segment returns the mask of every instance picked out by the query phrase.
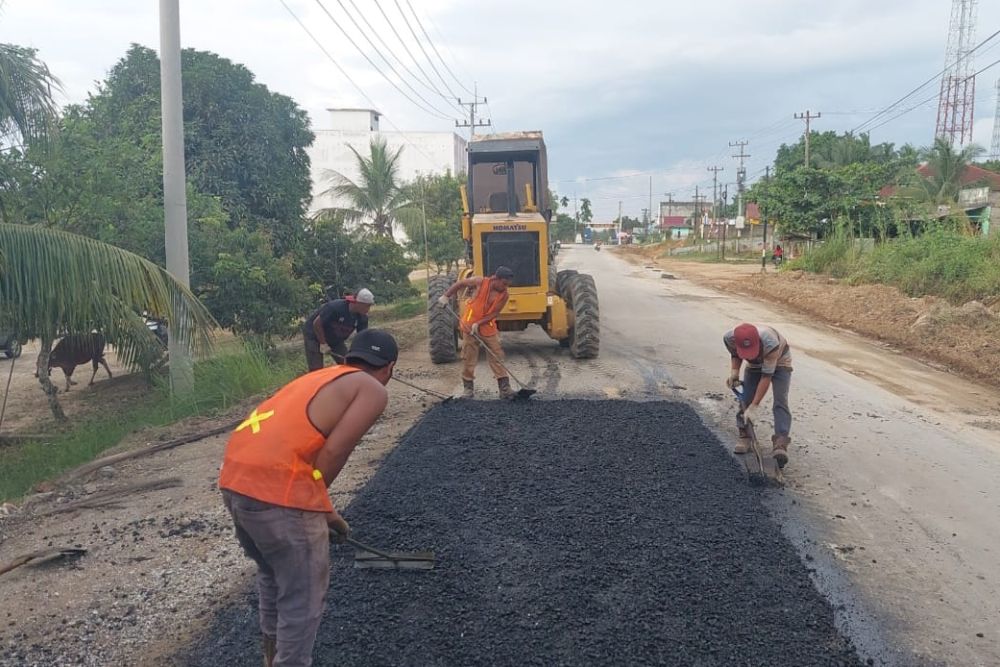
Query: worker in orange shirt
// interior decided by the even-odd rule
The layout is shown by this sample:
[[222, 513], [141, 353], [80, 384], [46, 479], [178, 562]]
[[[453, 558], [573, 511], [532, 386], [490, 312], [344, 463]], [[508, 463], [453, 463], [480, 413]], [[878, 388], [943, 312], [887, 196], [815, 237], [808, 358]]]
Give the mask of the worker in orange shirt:
[[508, 289], [514, 280], [514, 273], [509, 267], [499, 266], [490, 277], [475, 276], [455, 282], [438, 300], [442, 307], [447, 307], [452, 296], [462, 289], [476, 288], [474, 296], [469, 301], [459, 323], [463, 336], [462, 369], [463, 396], [473, 398], [475, 371], [479, 357], [480, 341], [493, 353], [487, 357], [490, 367], [497, 381], [500, 398], [510, 398], [514, 396], [507, 371], [502, 366], [504, 354], [495, 320], [508, 301]]
[[329, 584], [329, 544], [331, 532], [345, 538], [351, 529], [332, 504], [327, 489], [340, 472], [354, 448], [383, 412], [389, 399], [385, 385], [391, 378], [399, 347], [389, 333], [370, 328], [355, 335], [344, 364], [317, 370], [290, 382], [256, 408], [233, 432], [226, 446], [219, 482], [225, 504], [233, 519], [237, 538], [248, 557], [257, 562], [260, 624], [264, 647], [264, 662], [268, 667], [309, 666]]

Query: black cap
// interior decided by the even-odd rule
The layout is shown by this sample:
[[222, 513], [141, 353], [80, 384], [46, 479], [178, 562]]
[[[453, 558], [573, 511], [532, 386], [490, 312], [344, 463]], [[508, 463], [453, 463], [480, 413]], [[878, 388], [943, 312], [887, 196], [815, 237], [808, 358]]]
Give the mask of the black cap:
[[374, 329], [367, 329], [354, 336], [349, 350], [346, 356], [346, 360], [358, 359], [378, 368], [385, 366], [398, 359], [398, 346], [393, 336], [384, 330]]
[[508, 267], [504, 266], [500, 266], [495, 269], [494, 275], [496, 278], [501, 279], [511, 280], [514, 278], [514, 274], [513, 270]]

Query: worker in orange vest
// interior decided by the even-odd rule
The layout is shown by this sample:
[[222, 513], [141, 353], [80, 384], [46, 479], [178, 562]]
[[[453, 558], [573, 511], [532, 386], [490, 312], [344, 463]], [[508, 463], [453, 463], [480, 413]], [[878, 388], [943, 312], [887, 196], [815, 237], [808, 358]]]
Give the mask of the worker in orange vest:
[[490, 367], [497, 381], [500, 398], [510, 398], [514, 396], [507, 371], [501, 366], [504, 355], [496, 323], [496, 319], [508, 301], [508, 289], [514, 280], [514, 273], [509, 267], [499, 266], [490, 277], [475, 276], [455, 282], [437, 301], [444, 307], [448, 305], [452, 296], [462, 289], [477, 289], [461, 317], [460, 326], [463, 335], [462, 368], [463, 396], [473, 398], [475, 371], [479, 356], [481, 342], [493, 353], [487, 357]]
[[327, 489], [341, 471], [354, 448], [383, 412], [389, 399], [385, 386], [391, 377], [399, 351], [395, 339], [385, 331], [370, 328], [355, 335], [344, 364], [316, 370], [289, 383], [254, 409], [232, 434], [226, 447], [219, 480], [224, 502], [233, 519], [237, 538], [248, 557], [256, 562], [260, 620], [266, 666], [311, 665], [312, 653], [329, 583], [329, 544], [331, 533], [346, 538], [351, 528], [332, 505]]

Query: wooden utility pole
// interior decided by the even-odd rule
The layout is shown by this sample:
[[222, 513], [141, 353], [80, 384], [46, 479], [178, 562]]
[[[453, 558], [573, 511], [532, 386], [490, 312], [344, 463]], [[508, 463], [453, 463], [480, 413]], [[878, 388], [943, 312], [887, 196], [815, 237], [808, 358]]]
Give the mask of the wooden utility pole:
[[814, 116], [808, 109], [803, 113], [794, 113], [794, 118], [804, 120], [805, 122], [805, 142], [804, 146], [805, 150], [805, 165], [808, 169], [810, 165], [810, 124], [811, 120], [821, 118], [821, 112], [817, 112]]

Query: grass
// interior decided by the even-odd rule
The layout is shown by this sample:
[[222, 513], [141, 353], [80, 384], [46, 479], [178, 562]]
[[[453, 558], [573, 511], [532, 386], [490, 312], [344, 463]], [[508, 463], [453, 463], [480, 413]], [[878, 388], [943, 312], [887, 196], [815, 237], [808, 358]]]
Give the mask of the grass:
[[100, 415], [80, 421], [70, 430], [43, 441], [26, 442], [4, 448], [0, 467], [0, 501], [21, 497], [39, 481], [51, 478], [95, 458], [130, 434], [144, 427], [164, 426], [189, 417], [213, 414], [230, 408], [246, 398], [272, 390], [286, 383], [304, 370], [301, 352], [297, 347], [270, 354], [259, 348], [243, 348], [229, 351], [195, 364], [195, 387], [190, 397], [184, 400], [172, 400], [166, 386], [160, 383], [112, 410], [101, 411]]
[[383, 307], [377, 307], [372, 316], [374, 326], [379, 326], [383, 323], [392, 322], [413, 318], [427, 311], [427, 279], [411, 280], [411, 284], [417, 291], [417, 295], [390, 303]]
[[737, 263], [760, 264], [760, 255], [759, 251], [742, 251], [737, 254], [728, 249], [724, 260], [717, 251], [677, 253], [671, 254], [663, 253], [662, 257], [668, 257], [672, 260], [708, 263]]
[[791, 263], [789, 268], [827, 274], [857, 283], [880, 283], [894, 286], [910, 296], [917, 297], [928, 295], [938, 296], [957, 304], [994, 297], [1000, 294], [1000, 237], [985, 238], [970, 236], [942, 228], [934, 228], [921, 235], [890, 240], [876, 246], [873, 250], [862, 252], [844, 234], [836, 234], [822, 245]]

